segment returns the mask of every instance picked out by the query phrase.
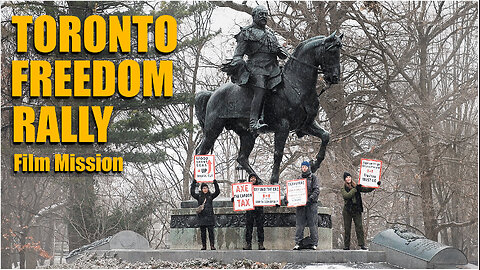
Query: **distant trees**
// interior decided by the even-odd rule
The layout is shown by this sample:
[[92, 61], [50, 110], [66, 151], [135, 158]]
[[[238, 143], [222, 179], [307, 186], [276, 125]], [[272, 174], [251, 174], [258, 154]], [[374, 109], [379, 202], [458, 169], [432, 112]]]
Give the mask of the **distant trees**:
[[[24, 59], [65, 60], [82, 58], [87, 60], [104, 59], [119, 61], [126, 57], [140, 61], [148, 59], [159, 60], [168, 57], [175, 61], [176, 55], [161, 55], [156, 53], [136, 54], [59, 54], [54, 52], [43, 55], [30, 51], [22, 55], [15, 52], [15, 30], [10, 21], [11, 15], [30, 15], [35, 17], [44, 14], [56, 17], [63, 15], [74, 15], [82, 20], [93, 14], [102, 16], [117, 15], [151, 15], [155, 17], [165, 14], [173, 15], [184, 32], [179, 33], [178, 60], [186, 61], [193, 55], [199, 59], [202, 45], [216, 34], [208, 30], [212, 6], [207, 3], [193, 4], [174, 2], [71, 2], [2, 2], [2, 207], [2, 267], [10, 268], [12, 262], [20, 261], [20, 268], [36, 266], [37, 253], [50, 258], [54, 251], [48, 248], [60, 238], [64, 241], [68, 240], [68, 246], [70, 250], [125, 229], [135, 230], [160, 246], [166, 246], [169, 218], [169, 209], [176, 206], [183, 194], [182, 185], [183, 178], [176, 175], [179, 170], [191, 171], [182, 160], [184, 154], [192, 156], [197, 136], [194, 132], [193, 115], [193, 97], [196, 87], [180, 88], [192, 84], [191, 74], [190, 63], [175, 64], [175, 75], [184, 80], [175, 79], [176, 94], [170, 99], [144, 99], [140, 97], [126, 100], [116, 97], [104, 100], [94, 99], [32, 99], [27, 95], [20, 99], [12, 99], [10, 91], [11, 76], [10, 71], [11, 61], [16, 58]], [[107, 145], [15, 145], [11, 144], [12, 106], [20, 104], [34, 106], [51, 105], [55, 106], [112, 105], [116, 108], [109, 127], [109, 139]], [[29, 151], [39, 155], [50, 155], [54, 153], [73, 153], [77, 155], [98, 153], [122, 156], [126, 163], [124, 175], [61, 174], [33, 177], [12, 173], [12, 155], [20, 151]], [[185, 133], [189, 142], [187, 151], [182, 151], [183, 141], [179, 137], [174, 147], [170, 142]], [[58, 237], [49, 238], [47, 242], [39, 240], [47, 231]], [[68, 225], [67, 236], [63, 227], [56, 224], [63, 220]], [[198, 21], [203, 20], [204, 32], [199, 32]], [[30, 261], [26, 257], [30, 248], [33, 255]], [[187, 25], [196, 32], [193, 36], [187, 30]], [[46, 220], [55, 220], [54, 224], [42, 222]], [[178, 156], [173, 156], [171, 149], [177, 151]], [[184, 108], [191, 112], [185, 117]], [[132, 47], [137, 46], [132, 38]], [[44, 212], [48, 208], [49, 216]], [[199, 80], [193, 80], [196, 85]]]
[[[478, 112], [478, 4], [470, 2], [378, 2], [374, 1], [352, 2], [312, 2], [265, 3], [272, 17], [268, 25], [285, 40], [286, 46], [292, 48], [302, 40], [317, 35], [326, 35], [334, 31], [344, 34], [342, 60], [343, 76], [341, 85], [331, 87], [319, 97], [322, 108], [318, 120], [332, 133], [327, 156], [318, 173], [322, 184], [322, 203], [334, 208], [334, 238], [334, 246], [341, 243], [341, 220], [335, 213], [341, 213], [342, 201], [339, 192], [342, 171], [356, 172], [361, 157], [382, 159], [384, 164], [382, 189], [365, 199], [367, 224], [366, 228], [372, 236], [381, 229], [395, 225], [402, 225], [429, 238], [459, 247], [471, 257], [475, 254], [476, 232], [478, 201], [466, 187], [478, 188], [477, 160]], [[298, 162], [310, 158], [319, 146], [319, 142], [313, 138], [291, 139], [287, 142], [283, 177], [295, 177], [298, 173]], [[256, 148], [251, 156], [271, 156], [271, 141], [268, 136], [259, 138], [264, 145]], [[221, 1], [216, 4], [249, 13], [252, 7], [228, 1]], [[266, 164], [257, 159], [254, 168], [265, 168]], [[324, 86], [320, 79], [318, 86], [318, 93]]]
[[[430, 239], [438, 240], [439, 231], [471, 225], [478, 221], [478, 217], [470, 210], [466, 211], [463, 217], [457, 216], [456, 221], [448, 220], [448, 207], [452, 198], [469, 201], [467, 204], [476, 204], [475, 200], [470, 201], [468, 193], [461, 193], [463, 186], [471, 184], [467, 179], [479, 177], [468, 168], [475, 163], [471, 151], [475, 146], [478, 133], [475, 122], [478, 112], [478, 104], [474, 101], [478, 94], [478, 68], [478, 55], [472, 52], [479, 48], [475, 37], [478, 33], [478, 4], [469, 2], [440, 2], [421, 2], [380, 3], [372, 12], [363, 12], [354, 4], [348, 14], [359, 24], [358, 29], [362, 32], [362, 36], [353, 41], [361, 57], [349, 55], [370, 86], [369, 89], [378, 91], [382, 99], [379, 121], [377, 130], [384, 134], [381, 146], [395, 139], [402, 148], [398, 148], [394, 145], [383, 151], [383, 155], [398, 164], [404, 164], [414, 171], [413, 183], [417, 187], [411, 191], [419, 195], [423, 222], [422, 232]], [[470, 176], [464, 175], [463, 168], [471, 172]], [[470, 163], [466, 167], [463, 162]], [[451, 169], [457, 173], [451, 174]]]

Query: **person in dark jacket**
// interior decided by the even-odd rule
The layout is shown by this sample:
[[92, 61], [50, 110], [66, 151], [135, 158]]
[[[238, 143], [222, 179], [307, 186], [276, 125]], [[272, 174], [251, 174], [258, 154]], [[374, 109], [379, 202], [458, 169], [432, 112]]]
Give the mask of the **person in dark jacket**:
[[[255, 223], [257, 230], [258, 250], [265, 250], [265, 247], [263, 246], [264, 238], [264, 219], [265, 221], [264, 211], [263, 207], [255, 207], [255, 209], [253, 210], [246, 211], [245, 215], [246, 219], [246, 233], [245, 240], [246, 238], [246, 243], [243, 249], [246, 250], [252, 250], [252, 236], [254, 224]], [[256, 174], [253, 173], [249, 175], [249, 182], [252, 182], [253, 185], [262, 185]]]
[[214, 232], [215, 218], [213, 208], [213, 200], [220, 194], [220, 190], [217, 180], [212, 181], [215, 187], [215, 191], [213, 194], [209, 191], [209, 187], [206, 183], [202, 183], [200, 187], [200, 193], [198, 194], [195, 193], [196, 183], [197, 185], [195, 178], [192, 183], [190, 188], [190, 192], [191, 196], [197, 200], [199, 206], [204, 203], [204, 210], [197, 215], [198, 224], [201, 230], [202, 250], [206, 250], [206, 231], [208, 230], [209, 237], [211, 250], [215, 250], [214, 240]]
[[307, 202], [306, 206], [302, 206], [296, 207], [296, 224], [295, 245], [294, 250], [300, 249], [300, 241], [303, 239], [305, 226], [308, 226], [310, 230], [310, 236], [312, 240], [313, 244], [313, 249], [316, 250], [318, 242], [318, 210], [317, 206], [318, 198], [320, 192], [317, 178], [311, 171], [309, 162], [305, 161], [301, 163], [302, 176], [300, 177], [307, 179]]
[[[350, 173], [344, 172], [343, 178], [344, 180], [344, 184], [341, 190], [342, 195], [344, 199], [344, 203], [343, 214], [345, 234], [344, 237], [344, 250], [349, 250], [350, 248], [352, 218], [355, 224], [355, 229], [359, 246], [363, 250], [367, 249], [365, 245], [364, 234], [362, 222], [362, 217], [363, 207], [361, 195], [362, 192], [366, 193], [375, 190], [375, 188], [364, 187], [359, 184], [357, 184], [353, 181]], [[380, 186], [381, 182], [376, 183]]]

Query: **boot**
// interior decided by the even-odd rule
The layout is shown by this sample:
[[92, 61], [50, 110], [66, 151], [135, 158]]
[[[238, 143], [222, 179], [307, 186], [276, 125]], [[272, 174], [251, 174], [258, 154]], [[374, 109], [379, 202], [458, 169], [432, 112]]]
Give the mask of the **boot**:
[[211, 250], [216, 250], [215, 246], [212, 244], [211, 246]]
[[258, 245], [258, 250], [265, 250], [265, 248], [263, 244], [263, 242], [259, 242]]
[[251, 250], [252, 248], [252, 247], [251, 243], [246, 243], [243, 248], [243, 250]]
[[202, 245], [201, 251], [202, 250], [206, 250], [206, 245]]

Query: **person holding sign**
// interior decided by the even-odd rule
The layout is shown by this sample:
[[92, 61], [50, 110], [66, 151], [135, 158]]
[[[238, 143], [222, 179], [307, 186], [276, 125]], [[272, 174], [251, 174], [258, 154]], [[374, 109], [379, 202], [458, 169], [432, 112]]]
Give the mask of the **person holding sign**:
[[[209, 237], [211, 250], [216, 250], [214, 243], [214, 232], [215, 218], [213, 208], [213, 200], [220, 194], [220, 190], [217, 180], [212, 181], [215, 187], [215, 191], [213, 194], [209, 191], [209, 187], [206, 183], [202, 183], [200, 187], [200, 193], [196, 195], [195, 190], [197, 182], [194, 178], [190, 188], [190, 193], [193, 198], [197, 200], [199, 208], [197, 208], [198, 212], [197, 217], [198, 224], [201, 230], [202, 250], [206, 250], [206, 231], [208, 230]], [[202, 207], [203, 204], [203, 209], [201, 209]]]
[[316, 250], [318, 242], [318, 211], [317, 207], [318, 197], [320, 192], [319, 189], [318, 180], [316, 176], [311, 173], [309, 162], [305, 161], [301, 163], [302, 177], [307, 180], [307, 202], [305, 206], [300, 206], [296, 207], [296, 226], [295, 243], [294, 250], [300, 250], [300, 243], [303, 239], [305, 226], [308, 226], [310, 230], [310, 236], [312, 243], [312, 249]]
[[[355, 229], [359, 246], [362, 250], [366, 250], [362, 220], [363, 205], [362, 203], [361, 192], [365, 192], [364, 193], [373, 191], [376, 188], [370, 188], [357, 184], [353, 181], [350, 173], [344, 172], [343, 178], [344, 180], [344, 184], [341, 190], [342, 195], [344, 199], [344, 203], [343, 214], [345, 234], [344, 237], [344, 250], [349, 250], [350, 248], [351, 225], [353, 220], [355, 224]], [[376, 185], [380, 186], [381, 182], [379, 180]]]
[[[265, 216], [263, 207], [257, 205], [253, 210], [249, 210], [245, 212], [246, 222], [246, 236], [245, 234], [246, 243], [243, 249], [246, 250], [252, 250], [252, 236], [254, 224], [255, 224], [257, 228], [257, 232], [258, 248], [260, 250], [265, 250], [265, 247], [263, 246], [264, 238], [264, 222]], [[254, 185], [261, 185], [261, 182], [256, 174], [253, 173], [249, 175], [249, 181]]]

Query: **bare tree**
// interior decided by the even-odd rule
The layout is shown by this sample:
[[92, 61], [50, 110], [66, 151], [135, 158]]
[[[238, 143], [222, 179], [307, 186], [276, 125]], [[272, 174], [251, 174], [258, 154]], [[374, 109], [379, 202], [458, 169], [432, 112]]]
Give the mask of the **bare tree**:
[[[383, 125], [394, 137], [386, 140], [394, 140], [399, 137], [408, 142], [412, 147], [412, 152], [407, 158], [415, 164], [415, 169], [418, 176], [423, 220], [423, 232], [430, 239], [437, 240], [439, 231], [446, 227], [455, 226], [467, 226], [477, 221], [474, 215], [470, 221], [445, 224], [437, 219], [437, 212], [443, 210], [434, 197], [434, 188], [440, 182], [442, 177], [436, 173], [438, 166], [446, 162], [445, 151], [452, 144], [451, 140], [443, 126], [451, 120], [452, 113], [463, 111], [471, 99], [476, 96], [478, 70], [474, 69], [476, 57], [462, 57], [466, 52], [476, 52], [477, 44], [468, 38], [478, 30], [476, 23], [478, 9], [476, 3], [464, 2], [455, 3], [445, 2], [404, 2], [400, 3], [382, 3], [377, 10], [370, 12], [361, 9], [356, 5], [352, 7], [350, 14], [355, 20], [367, 41], [361, 49], [369, 61], [356, 57], [352, 57], [373, 88], [379, 92], [384, 100], [384, 109], [387, 117], [382, 119]], [[475, 136], [476, 131], [457, 134], [456, 140], [467, 140]], [[436, 197], [445, 199], [446, 193]], [[462, 58], [462, 65], [456, 60]]]

